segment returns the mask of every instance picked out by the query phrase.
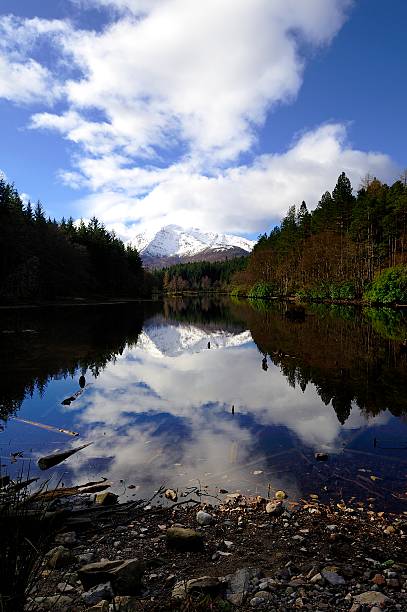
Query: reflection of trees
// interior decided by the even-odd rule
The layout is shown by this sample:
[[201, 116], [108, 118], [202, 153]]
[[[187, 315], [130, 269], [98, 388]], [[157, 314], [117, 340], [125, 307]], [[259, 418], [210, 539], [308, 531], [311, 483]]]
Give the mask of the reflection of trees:
[[5, 418], [18, 410], [25, 397], [34, 393], [37, 388], [41, 394], [50, 380], [74, 375], [78, 368], [83, 371], [90, 369], [95, 376], [112, 360], [122, 353], [127, 344], [135, 345], [142, 327], [144, 317], [161, 307], [149, 303], [129, 303], [129, 304], [98, 306], [78, 306], [43, 309], [20, 309], [3, 311], [0, 322], [1, 339], [0, 348], [1, 377], [0, 394], [0, 418]]
[[[304, 392], [309, 381], [314, 384], [322, 401], [327, 405], [331, 403], [342, 425], [349, 417], [353, 401], [368, 414], [375, 415], [386, 409], [398, 416], [407, 411], [407, 355], [401, 348], [401, 342], [379, 334], [358, 308], [346, 307], [333, 308], [326, 306], [310, 307], [304, 322], [289, 321], [284, 315], [285, 307], [281, 304], [270, 304], [266, 310], [252, 309], [247, 302], [238, 306], [240, 316], [244, 315], [254, 339], [261, 353], [268, 353], [275, 364], [279, 366], [291, 386], [299, 385]], [[399, 312], [398, 323], [401, 316]]]

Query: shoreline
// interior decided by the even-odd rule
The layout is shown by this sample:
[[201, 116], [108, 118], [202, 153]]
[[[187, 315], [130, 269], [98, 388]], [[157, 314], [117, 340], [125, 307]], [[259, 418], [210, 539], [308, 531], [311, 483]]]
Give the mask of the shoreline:
[[[299, 502], [281, 501], [282, 492], [273, 499], [243, 497], [238, 493], [227, 495], [224, 501], [215, 507], [198, 499], [181, 500], [167, 506], [142, 502], [134, 502], [98, 508], [94, 520], [86, 521], [84, 515], [61, 526], [53, 544], [54, 548], [38, 583], [34, 601], [43, 610], [53, 601], [53, 610], [92, 611], [179, 610], [264, 610], [279, 612], [294, 610], [325, 611], [349, 610], [357, 612], [374, 608], [390, 612], [407, 609], [407, 562], [405, 555], [407, 540], [407, 511], [399, 514], [375, 512], [362, 502], [320, 504], [315, 495]], [[123, 587], [117, 576], [126, 574], [127, 586]], [[100, 565], [86, 567], [90, 563]]]

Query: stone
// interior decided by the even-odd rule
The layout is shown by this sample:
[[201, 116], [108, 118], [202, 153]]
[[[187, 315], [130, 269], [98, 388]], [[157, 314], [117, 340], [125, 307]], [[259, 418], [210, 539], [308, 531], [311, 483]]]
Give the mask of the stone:
[[170, 500], [176, 502], [178, 498], [178, 495], [176, 491], [172, 489], [166, 489], [165, 493], [164, 494], [165, 498]]
[[65, 545], [70, 545], [75, 543], [77, 539], [76, 537], [76, 533], [73, 531], [69, 532], [67, 532], [59, 534], [57, 534], [55, 538], [55, 542], [58, 544]]
[[181, 551], [201, 551], [203, 548], [203, 536], [198, 532], [192, 529], [177, 527], [172, 527], [166, 530], [166, 539], [168, 547], [174, 549]]
[[35, 608], [37, 610], [54, 612], [69, 612], [72, 608], [73, 599], [71, 597], [62, 595], [55, 595], [51, 596], [38, 597], [34, 598]]
[[330, 584], [336, 586], [345, 584], [345, 580], [342, 576], [337, 573], [337, 568], [334, 566], [326, 566], [321, 572], [322, 577]]
[[374, 591], [368, 591], [358, 595], [354, 598], [356, 603], [363, 605], [368, 605], [372, 606], [376, 605], [383, 608], [388, 604], [391, 603], [391, 599], [384, 595], [383, 593]]
[[400, 588], [400, 584], [398, 579], [396, 578], [390, 578], [386, 580], [386, 582], [387, 586], [391, 588], [396, 589]]
[[268, 600], [272, 599], [272, 595], [268, 592], [264, 590], [259, 590], [259, 591], [255, 593], [255, 597], [258, 597], [263, 599], [267, 601]]
[[287, 498], [288, 497], [286, 492], [283, 490], [277, 490], [275, 494], [275, 499], [279, 500], [283, 500]]
[[97, 494], [95, 499], [96, 503], [105, 506], [117, 504], [118, 496], [110, 492], [103, 492], [105, 493], [101, 493]]
[[381, 574], [376, 574], [372, 579], [372, 583], [378, 585], [382, 585], [386, 584], [386, 580], [384, 576]]
[[52, 569], [58, 569], [66, 566], [73, 562], [75, 558], [72, 554], [71, 551], [63, 546], [58, 546], [49, 551], [46, 556], [47, 560], [47, 566]]
[[203, 526], [206, 526], [212, 524], [214, 520], [214, 517], [210, 514], [202, 510], [197, 512], [196, 519], [199, 524]]
[[95, 605], [87, 609], [87, 612], [109, 612], [110, 606], [109, 607], [109, 602], [106, 600], [102, 600]]
[[78, 572], [78, 576], [86, 592], [92, 587], [110, 581], [115, 595], [134, 595], [138, 593], [142, 585], [141, 582], [145, 567], [143, 563], [137, 559], [132, 559], [128, 560], [119, 560], [111, 561], [107, 560], [85, 565]]
[[176, 583], [172, 592], [172, 598], [177, 599], [184, 599], [188, 594], [195, 593], [200, 593], [215, 596], [219, 594], [223, 587], [223, 585], [218, 578], [204, 576], [204, 577]]
[[87, 553], [83, 553], [78, 555], [78, 562], [81, 564], [87, 564], [91, 563], [94, 557], [94, 553], [93, 552], [89, 552]]
[[325, 581], [324, 580], [322, 576], [321, 573], [318, 573], [312, 577], [310, 581], [313, 584], [321, 584]]
[[74, 587], [70, 584], [66, 582], [60, 582], [62, 583], [58, 583], [57, 588], [61, 593], [68, 593], [74, 591]]
[[269, 502], [268, 502], [265, 508], [266, 513], [270, 514], [272, 516], [278, 516], [282, 514], [283, 512], [283, 507], [281, 501], [271, 501]]
[[238, 569], [235, 573], [226, 576], [225, 580], [227, 584], [227, 588], [226, 597], [229, 602], [235, 605], [241, 605], [247, 592], [249, 591], [250, 583], [259, 577], [261, 573], [259, 569], [251, 567]]
[[250, 601], [250, 605], [253, 607], [258, 607], [264, 603], [266, 601], [262, 598], [258, 597], [253, 597]]
[[396, 531], [394, 527], [392, 526], [388, 526], [384, 531], [385, 534], [389, 535], [393, 535], [395, 532]]
[[91, 588], [87, 591], [83, 593], [81, 597], [84, 603], [89, 606], [97, 604], [103, 600], [111, 600], [114, 596], [110, 582], [105, 582], [107, 583], [97, 585]]

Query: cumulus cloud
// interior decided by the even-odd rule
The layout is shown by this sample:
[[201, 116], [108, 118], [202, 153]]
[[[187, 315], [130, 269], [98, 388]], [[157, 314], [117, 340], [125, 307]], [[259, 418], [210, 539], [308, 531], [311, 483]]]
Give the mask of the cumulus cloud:
[[[46, 107], [32, 116], [30, 128], [51, 130], [77, 146], [71, 168], [61, 170], [59, 176], [69, 187], [89, 189], [90, 195], [79, 202], [81, 215], [96, 214], [127, 239], [147, 223], [156, 227], [169, 223], [199, 226], [205, 229], [241, 232], [261, 231], [285, 212], [288, 206], [305, 197], [312, 208], [322, 192], [333, 185], [339, 172], [345, 170], [356, 186], [367, 171], [384, 178], [392, 172], [392, 162], [384, 155], [354, 150], [346, 141], [346, 127], [338, 124], [324, 125], [302, 135], [285, 153], [261, 155], [245, 166], [239, 161], [242, 153], [250, 153], [268, 114], [282, 104], [294, 101], [301, 85], [307, 50], [329, 44], [345, 20], [351, 0], [235, 0], [89, 0], [72, 0], [86, 13], [86, 8], [113, 9], [105, 26], [98, 30], [81, 29], [65, 21], [6, 17], [0, 19], [0, 96], [19, 102], [43, 101]], [[46, 63], [39, 50], [44, 41], [53, 50]], [[61, 103], [57, 110], [46, 108], [59, 97]]]
[[61, 85], [56, 77], [48, 67], [35, 58], [36, 49], [42, 41], [49, 41], [69, 31], [69, 24], [59, 20], [31, 19], [23, 19], [9, 15], [0, 17], [0, 97], [18, 103], [27, 104], [40, 101], [40, 102], [51, 103], [61, 94]]
[[105, 158], [101, 164], [92, 159], [82, 160], [80, 166], [85, 182], [90, 183], [96, 192], [80, 202], [80, 207], [96, 213], [129, 240], [145, 225], [157, 227], [164, 222], [175, 223], [186, 226], [193, 225], [212, 230], [223, 228], [236, 232], [257, 232], [269, 227], [271, 220], [277, 221], [292, 204], [299, 204], [304, 198], [311, 209], [315, 207], [322, 193], [335, 185], [339, 173], [345, 170], [355, 188], [359, 188], [360, 180], [367, 172], [385, 178], [392, 178], [397, 171], [390, 158], [380, 153], [364, 152], [355, 149], [347, 142], [345, 126], [340, 124], [328, 124], [303, 134], [285, 153], [259, 156], [251, 165], [228, 168], [210, 176], [197, 172], [195, 168], [185, 163], [158, 170], [127, 167], [124, 159], [112, 156]]

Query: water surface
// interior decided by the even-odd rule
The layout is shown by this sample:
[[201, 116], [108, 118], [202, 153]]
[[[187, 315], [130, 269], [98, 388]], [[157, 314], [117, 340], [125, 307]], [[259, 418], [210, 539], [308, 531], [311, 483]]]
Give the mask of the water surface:
[[[285, 304], [235, 303], [228, 300], [182, 299], [122, 305], [2, 311], [0, 321], [1, 338], [0, 443], [2, 470], [14, 474], [28, 465], [33, 474], [38, 457], [89, 442], [93, 444], [50, 472], [69, 485], [105, 477], [113, 482], [113, 490], [123, 496], [148, 496], [161, 484], [182, 490], [197, 486], [214, 495], [223, 490], [266, 495], [269, 489], [285, 489], [294, 500], [315, 493], [322, 499], [329, 497], [363, 500], [380, 507], [407, 510], [407, 353], [405, 345], [406, 319], [402, 312], [338, 307], [308, 307], [304, 317], [287, 317]], [[25, 423], [21, 419], [77, 432], [77, 437]], [[79, 376], [84, 375], [87, 383], [82, 393], [67, 405], [61, 403], [79, 391]], [[328, 462], [316, 462], [315, 452], [328, 453]]]

